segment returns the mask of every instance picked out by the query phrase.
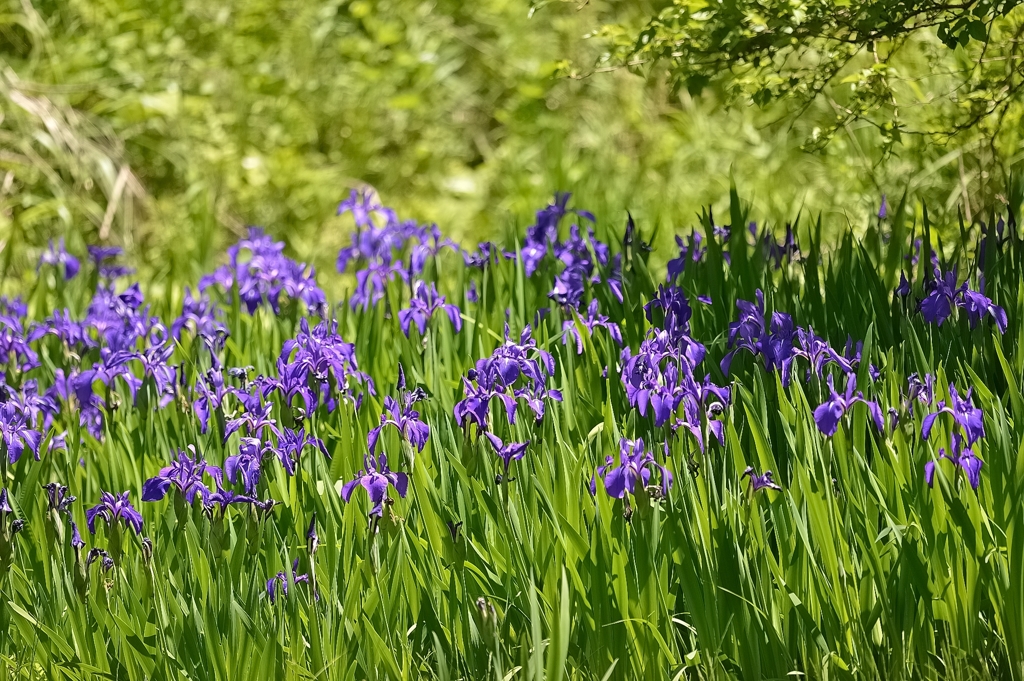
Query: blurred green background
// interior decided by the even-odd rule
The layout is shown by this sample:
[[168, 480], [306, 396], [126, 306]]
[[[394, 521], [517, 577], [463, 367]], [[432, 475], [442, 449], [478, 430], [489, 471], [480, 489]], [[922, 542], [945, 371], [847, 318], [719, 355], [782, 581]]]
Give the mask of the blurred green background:
[[[639, 24], [659, 8], [657, 2], [553, 2], [532, 8], [527, 0], [423, 1], [195, 0], [0, 0], [0, 260], [5, 278], [31, 275], [34, 259], [49, 237], [66, 235], [73, 250], [97, 240], [124, 246], [149, 277], [191, 278], [211, 267], [247, 224], [263, 225], [299, 257], [329, 270], [347, 229], [334, 210], [351, 187], [370, 185], [404, 216], [435, 222], [457, 239], [501, 238], [511, 226], [524, 226], [556, 190], [566, 190], [613, 229], [621, 229], [628, 208], [647, 232], [657, 226], [661, 241], [694, 224], [700, 206], [725, 204], [732, 180], [760, 218], [778, 223], [803, 215], [822, 215], [832, 226], [865, 225], [885, 191], [893, 202], [908, 187], [939, 221], [953, 221], [962, 196], [983, 187], [987, 161], [977, 145], [917, 138], [885, 155], [873, 128], [849, 128], [816, 154], [802, 151], [802, 145], [835, 116], [826, 101], [795, 118], [780, 110], [720, 105], [713, 92], [699, 101], [671, 93], [659, 79], [612, 69], [573, 79], [562, 75], [564, 62], [595, 64], [605, 46], [586, 35], [607, 23]], [[950, 72], [960, 67], [956, 53], [947, 50]], [[907, 67], [934, 70], [934, 60]]]

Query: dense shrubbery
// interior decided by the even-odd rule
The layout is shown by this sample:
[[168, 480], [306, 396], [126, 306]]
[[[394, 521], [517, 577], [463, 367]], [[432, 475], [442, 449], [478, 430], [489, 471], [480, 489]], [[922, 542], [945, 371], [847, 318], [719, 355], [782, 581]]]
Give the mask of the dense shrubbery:
[[824, 253], [820, 225], [788, 227], [782, 240], [748, 220], [735, 196], [728, 226], [705, 214], [701, 228], [680, 236], [665, 279], [651, 273], [643, 231], [630, 220], [620, 234], [559, 194], [516, 243], [463, 248], [434, 227], [403, 220], [369, 196], [353, 193], [339, 209], [356, 227], [336, 263], [351, 294], [332, 306], [312, 269], [287, 257], [281, 245], [254, 228], [197, 287], [150, 301], [115, 248], [90, 247], [87, 259], [56, 242], [40, 257], [37, 284], [21, 298], [2, 301], [4, 365], [0, 513], [0, 655], [9, 677], [156, 678], [375, 677], [501, 678], [782, 677], [793, 672], [842, 678], [1019, 677], [1024, 651], [1021, 443], [1024, 306], [1020, 270], [1024, 245], [1015, 218], [962, 231], [962, 241], [942, 247], [930, 230], [885, 205], [864, 234]]

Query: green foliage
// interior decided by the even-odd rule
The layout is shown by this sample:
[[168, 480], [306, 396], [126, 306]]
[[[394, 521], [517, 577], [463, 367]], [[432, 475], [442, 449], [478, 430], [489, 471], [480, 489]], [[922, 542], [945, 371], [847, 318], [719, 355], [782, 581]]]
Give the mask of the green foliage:
[[783, 119], [813, 118], [815, 123], [804, 144], [817, 150], [854, 125], [875, 128], [882, 152], [913, 156], [921, 166], [959, 149], [962, 175], [964, 153], [969, 167], [991, 177], [963, 195], [968, 208], [991, 210], [1000, 203], [998, 195], [1005, 190], [1009, 165], [1019, 158], [1024, 74], [1021, 49], [1024, 15], [1017, 0], [980, 0], [961, 3], [890, 1], [855, 2], [828, 0], [789, 2], [677, 0], [653, 15], [641, 28], [611, 23], [597, 33], [611, 49], [597, 61], [602, 68], [626, 67], [650, 77], [664, 77], [673, 90], [694, 98], [706, 94], [736, 103], [750, 103]]
[[[841, 216], [865, 215], [885, 191], [894, 196], [904, 190], [931, 207], [938, 224], [954, 226], [956, 210], [968, 196], [972, 220], [986, 216], [1000, 169], [975, 160], [984, 147], [928, 142], [878, 164], [882, 143], [853, 123], [824, 150], [810, 155], [800, 147], [836, 121], [833, 109], [819, 105], [795, 122], [776, 123], [777, 112], [720, 105], [728, 98], [681, 99], [658, 77], [646, 81], [623, 71], [574, 80], [553, 75], [564, 60], [592, 64], [601, 45], [579, 38], [609, 23], [637, 24], [654, 10], [623, 3], [550, 4], [530, 17], [526, 2], [487, 0], [473, 3], [413, 0], [310, 2], [279, 0], [215, 3], [188, 0], [8, 1], [0, 12], [0, 239], [19, 248], [4, 248], [3, 259], [22, 258], [4, 272], [25, 272], [48, 238], [63, 235], [77, 248], [102, 237], [127, 248], [155, 279], [192, 280], [248, 224], [262, 224], [323, 271], [341, 242], [332, 207], [353, 186], [373, 186], [391, 206], [439, 223], [451, 234], [492, 239], [558, 189], [572, 189], [583, 203], [608, 216], [627, 207], [664, 237], [694, 214], [727, 194], [731, 178], [747, 191], [760, 214], [777, 222], [795, 219], [795, 208]], [[1003, 131], [1018, 130], [1016, 114], [1007, 114]], [[927, 88], [917, 110], [931, 107]]]
[[[731, 267], [713, 239], [705, 262], [688, 265], [681, 284], [690, 295], [711, 292], [714, 303], [694, 309], [693, 336], [707, 343], [714, 380], [736, 301], [764, 288], [771, 310], [786, 311], [838, 345], [850, 334], [864, 341], [861, 381], [872, 398], [900, 410], [900, 426], [877, 434], [860, 406], [832, 438], [822, 437], [811, 415], [827, 391], [816, 375], [787, 386], [747, 357], [734, 362], [734, 399], [724, 415], [726, 444], [699, 451], [691, 439], [671, 438], [667, 462], [677, 482], [663, 501], [641, 490], [628, 513], [622, 502], [587, 490], [590, 477], [623, 436], [661, 443], [668, 435], [628, 406], [615, 362], [618, 350], [606, 334], [586, 335], [583, 355], [562, 342], [563, 309], [556, 308], [534, 329], [539, 345], [554, 353], [563, 403], [550, 402], [543, 422], [520, 418], [507, 434], [532, 446], [503, 483], [495, 482], [501, 467], [485, 439], [459, 429], [452, 416], [462, 374], [500, 342], [507, 314], [514, 330], [531, 321], [551, 282], [503, 259], [480, 273], [464, 270], [456, 253], [433, 263], [445, 293], [463, 307], [465, 327], [456, 337], [446, 319], [435, 318], [424, 337], [402, 335], [395, 313], [408, 291], [395, 281], [381, 304], [364, 312], [338, 307], [343, 334], [356, 342], [360, 366], [375, 378], [379, 393], [361, 406], [309, 413], [311, 430], [326, 441], [331, 458], [307, 451], [294, 478], [268, 462], [258, 491], [284, 502], [268, 516], [240, 509], [208, 515], [178, 498], [141, 506], [154, 550], [150, 562], [135, 535], [125, 535], [123, 556], [108, 574], [96, 564], [83, 572], [49, 512], [39, 484], [59, 480], [88, 505], [105, 489], [138, 491], [176, 449], [192, 444], [218, 465], [238, 447], [238, 435], [222, 440], [218, 424], [202, 435], [183, 398], [155, 411], [152, 383], [143, 384], [135, 407], [124, 383], [115, 385], [102, 441], [87, 436], [70, 406], [56, 427], [69, 429], [68, 448], [2, 468], [17, 516], [26, 520], [10, 571], [0, 574], [0, 668], [5, 678], [159, 679], [374, 678], [504, 679], [765, 678], [1022, 678], [1024, 653], [1022, 452], [1024, 300], [1019, 275], [1024, 249], [1015, 223], [984, 266], [988, 295], [1008, 310], [1009, 328], [1003, 336], [955, 317], [939, 328], [890, 301], [889, 287], [913, 238], [931, 232], [895, 209], [888, 243], [877, 221], [858, 244], [848, 235], [830, 256], [811, 248], [808, 259], [773, 270], [760, 247], [746, 240], [749, 213], [732, 195]], [[417, 454], [390, 429], [382, 441], [395, 467], [410, 472], [410, 495], [386, 506], [377, 534], [369, 530], [364, 496], [344, 505], [336, 489], [360, 468], [368, 430], [378, 423], [382, 396], [393, 393], [398, 363], [431, 397], [417, 406], [432, 430], [426, 450]], [[982, 484], [976, 492], [952, 466], [941, 465], [932, 490], [921, 472], [948, 434], [942, 421], [928, 442], [919, 437], [926, 406], [901, 402], [909, 374], [935, 371], [940, 400], [948, 380], [971, 388], [985, 413]], [[298, 309], [245, 315], [232, 295], [226, 363], [269, 373], [284, 341], [297, 331]], [[636, 241], [624, 258], [625, 303], [602, 302], [634, 346], [650, 326], [640, 307], [655, 291], [645, 252]], [[67, 287], [47, 268], [28, 296], [35, 319], [64, 304], [81, 309], [91, 293], [81, 277]], [[264, 584], [296, 559], [317, 587], [291, 583], [288, 596], [269, 602]], [[753, 493], [741, 475], [747, 465], [774, 470], [783, 491]], [[977, 237], [970, 233], [942, 256], [967, 264]], [[197, 373], [198, 343], [185, 336], [175, 355]], [[318, 520], [321, 549], [311, 557], [303, 537], [313, 514]], [[45, 343], [42, 373], [65, 361], [60, 343]], [[114, 539], [100, 522], [90, 545], [109, 547]], [[155, 299], [155, 313], [170, 314], [178, 304]], [[868, 387], [867, 365], [879, 366], [883, 378]], [[469, 279], [479, 286], [479, 304], [466, 300]], [[273, 413], [280, 423], [293, 415], [279, 403]], [[701, 230], [717, 224], [705, 213]]]

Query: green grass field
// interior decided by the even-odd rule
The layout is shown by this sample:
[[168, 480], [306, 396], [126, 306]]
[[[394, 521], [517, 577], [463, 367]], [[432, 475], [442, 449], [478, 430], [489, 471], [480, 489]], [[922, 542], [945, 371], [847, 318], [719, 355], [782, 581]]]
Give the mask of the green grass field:
[[[525, 237], [493, 251], [459, 250], [427, 231], [379, 212], [355, 236], [348, 272], [382, 272], [382, 262], [407, 263], [360, 287], [350, 274], [320, 273], [349, 294], [335, 306], [321, 306], [314, 282], [267, 241], [252, 241], [207, 283], [208, 307], [188, 303], [189, 320], [174, 337], [183, 291], [171, 288], [144, 302], [109, 258], [65, 282], [63, 265], [44, 265], [22, 311], [6, 303], [8, 411], [3, 411], [5, 489], [0, 653], [6, 678], [784, 678], [1018, 678], [1022, 673], [1020, 434], [1024, 304], [1019, 271], [1022, 243], [1014, 222], [938, 249], [929, 224], [913, 224], [901, 203], [855, 241], [850, 233], [828, 252], [816, 241], [826, 225], [798, 225], [796, 247], [746, 228], [749, 218], [734, 195], [729, 229], [705, 219], [703, 246], [671, 264], [676, 285], [658, 289], [665, 274], [648, 269], [643, 226], [631, 232], [597, 218], [598, 241], [585, 237], [589, 216], [547, 208]], [[113, 503], [89, 533], [86, 514], [102, 492], [123, 493], [142, 514], [139, 532]], [[433, 281], [457, 312], [409, 317]], [[226, 470], [160, 471], [180, 452]], [[47, 483], [65, 484], [78, 501], [50, 508]], [[980, 275], [992, 308], [971, 307], [960, 281], [977, 290]], [[846, 375], [883, 416], [877, 428], [872, 407], [843, 397]], [[157, 474], [170, 476], [164, 500], [142, 501]], [[953, 289], [933, 278], [933, 253], [943, 272], [960, 269]], [[620, 331], [613, 335], [587, 307], [591, 299]], [[763, 291], [768, 311], [737, 308]], [[299, 428], [323, 442], [287, 446]], [[820, 340], [809, 345], [774, 310]], [[387, 419], [370, 461], [367, 436]], [[323, 313], [337, 320], [339, 339], [319, 325]], [[913, 282], [908, 297], [894, 292], [903, 272]], [[841, 406], [830, 430], [820, 406]], [[628, 458], [641, 438], [651, 459]], [[930, 487], [924, 473], [929, 461], [938, 461]], [[740, 347], [726, 373], [719, 360]], [[367, 467], [396, 475], [362, 477]]]

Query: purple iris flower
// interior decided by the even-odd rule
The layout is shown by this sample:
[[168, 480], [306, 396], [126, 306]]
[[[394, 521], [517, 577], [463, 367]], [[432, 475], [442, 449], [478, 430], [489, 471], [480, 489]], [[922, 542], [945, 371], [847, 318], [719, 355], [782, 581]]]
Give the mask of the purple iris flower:
[[76, 523], [69, 513], [67, 519], [71, 529], [70, 544], [72, 548], [80, 560], [80, 550], [87, 545], [83, 539]]
[[984, 286], [984, 278], [980, 282], [980, 291], [975, 291], [965, 288], [958, 302], [959, 306], [965, 310], [971, 329], [975, 328], [986, 314], [992, 318], [1000, 333], [1005, 333], [1008, 323], [1007, 314], [1003, 308], [994, 304], [992, 300], [983, 294]]
[[721, 361], [720, 367], [724, 373], [728, 375], [733, 357], [738, 350], [742, 349], [762, 358], [767, 371], [780, 371], [784, 386], [789, 384], [791, 365], [797, 355], [794, 343], [798, 335], [792, 319], [787, 313], [774, 312], [769, 325], [765, 322], [765, 310], [763, 293], [759, 288], [756, 292], [756, 302], [737, 300], [736, 304], [740, 313], [737, 321], [729, 324], [727, 347], [731, 349]]
[[962, 428], [967, 437], [966, 446], [970, 447], [984, 436], [983, 411], [979, 408], [974, 406], [972, 399], [972, 388], [969, 388], [962, 399], [955, 386], [951, 383], [949, 387], [950, 397], [949, 405], [944, 400], [938, 403], [936, 411], [927, 415], [922, 422], [922, 438], [927, 440], [938, 416], [944, 412], [953, 416], [954, 424]]
[[[317, 387], [313, 395], [329, 397], [328, 391], [335, 389], [354, 402], [358, 408], [362, 400], [362, 392], [357, 392], [357, 388], [362, 384], [371, 395], [376, 394], [373, 381], [368, 374], [359, 370], [354, 345], [346, 342], [337, 332], [337, 321], [322, 322], [310, 329], [307, 318], [300, 320], [300, 329], [295, 338], [284, 342], [278, 365], [290, 364], [298, 366], [300, 370], [290, 377], [293, 384], [303, 384]], [[329, 398], [328, 410], [333, 410], [333, 398]]]
[[409, 301], [409, 307], [399, 311], [399, 321], [403, 332], [408, 338], [411, 324], [415, 324], [421, 335], [425, 334], [428, 322], [437, 310], [443, 309], [447, 315], [456, 333], [460, 332], [462, 325], [461, 312], [456, 305], [446, 303], [446, 297], [439, 294], [434, 283], [427, 284], [417, 279], [413, 286], [413, 294]]
[[[500, 249], [493, 242], [480, 242], [475, 252], [465, 250], [462, 252], [464, 264], [468, 267], [479, 269], [483, 269], [487, 264], [497, 261], [501, 255]], [[514, 252], [511, 257], [507, 254], [504, 256], [508, 259], [514, 258]]]
[[[605, 328], [612, 339], [621, 346], [623, 342], [620, 328], [615, 322], [611, 322], [606, 315], [599, 314], [598, 307], [598, 299], [593, 299], [588, 306], [586, 318], [581, 316], [580, 321], [585, 329], [592, 335], [599, 328]], [[565, 320], [563, 324], [563, 346], [570, 337], [574, 338], [578, 354], [583, 354], [584, 344], [575, 320]]]
[[76, 499], [76, 497], [68, 494], [68, 487], [56, 483], [50, 483], [41, 486], [47, 492], [48, 511], [59, 513], [66, 513], [70, 511], [70, 506]]
[[294, 299], [303, 301], [310, 310], [321, 310], [326, 304], [325, 294], [316, 284], [315, 269], [294, 261], [283, 254], [284, 242], [276, 242], [259, 228], [250, 227], [248, 235], [227, 250], [231, 262], [199, 280], [199, 291], [203, 292], [215, 285], [227, 289], [237, 285], [239, 297], [251, 315], [261, 306], [267, 304], [276, 314], [280, 308], [280, 295], [284, 293]]
[[816, 335], [811, 327], [806, 329], [798, 328], [796, 332], [798, 347], [795, 354], [806, 359], [809, 365], [808, 372], [808, 379], [811, 373], [821, 378], [826, 367], [830, 364], [836, 364], [846, 373], [850, 373], [853, 369], [851, 365], [832, 348], [826, 340]]
[[206, 292], [193, 293], [190, 288], [186, 286], [184, 297], [182, 314], [176, 318], [171, 327], [170, 334], [176, 339], [181, 339], [181, 333], [183, 329], [189, 329], [194, 335], [204, 338], [215, 348], [221, 348], [228, 335], [228, 329], [221, 320], [223, 313], [222, 309], [213, 303]]
[[21, 372], [26, 372], [40, 366], [39, 356], [30, 345], [31, 332], [25, 332], [25, 314], [24, 307], [19, 300], [10, 301], [3, 297], [0, 301], [0, 356], [7, 362], [18, 368]]
[[401, 261], [393, 262], [389, 259], [381, 262], [375, 261], [369, 262], [361, 269], [356, 272], [356, 287], [349, 300], [352, 309], [361, 308], [365, 311], [378, 302], [384, 297], [388, 283], [405, 274]]
[[828, 437], [835, 433], [842, 418], [853, 405], [860, 402], [866, 405], [877, 429], [882, 432], [884, 423], [880, 407], [876, 402], [864, 398], [862, 393], [856, 390], [856, 377], [852, 374], [847, 376], [846, 389], [844, 396], [837, 393], [834, 387], [832, 376], [828, 376], [828, 384], [831, 395], [828, 400], [814, 410], [814, 419], [820, 431]]
[[596, 238], [593, 228], [588, 228], [585, 238], [578, 225], [572, 224], [569, 237], [565, 242], [554, 241], [554, 251], [557, 258], [566, 267], [556, 276], [554, 287], [548, 296], [561, 305], [573, 308], [578, 307], [584, 293], [586, 284], [597, 285], [607, 280], [613, 294], [621, 301], [621, 262], [618, 257], [611, 259], [609, 246]]
[[959, 466], [965, 473], [972, 488], [977, 489], [980, 483], [980, 474], [983, 463], [968, 446], [965, 447], [963, 440], [959, 433], [954, 433], [952, 440], [952, 446], [949, 452], [940, 447], [938, 459], [929, 461], [925, 465], [924, 469], [925, 479], [930, 488], [933, 484], [935, 471], [938, 461], [945, 459], [950, 461]]
[[905, 299], [911, 294], [911, 283], [907, 278], [905, 272], [901, 270], [900, 277], [900, 282], [895, 291], [896, 294], [902, 298]]
[[318, 395], [310, 386], [308, 367], [298, 362], [288, 363], [279, 358], [277, 364], [278, 377], [257, 377], [254, 383], [265, 399], [275, 390], [280, 392], [289, 408], [294, 408], [294, 401], [297, 396], [302, 398], [305, 412], [308, 413], [316, 409], [319, 403]]
[[122, 256], [123, 250], [119, 247], [114, 247], [95, 245], [87, 245], [87, 251], [90, 259], [98, 266], [105, 264], [109, 260]]
[[158, 501], [164, 498], [171, 487], [176, 487], [188, 503], [192, 504], [197, 494], [203, 495], [207, 490], [203, 482], [203, 476], [208, 475], [215, 480], [221, 479], [223, 474], [220, 468], [209, 464], [199, 457], [194, 446], [189, 444], [188, 449], [192, 454], [191, 458], [185, 451], [179, 450], [176, 459], [168, 466], [161, 469], [158, 474], [143, 484], [142, 501], [147, 502]]
[[934, 390], [935, 376], [932, 374], [926, 374], [923, 380], [919, 377], [917, 373], [913, 373], [908, 378], [908, 388], [905, 403], [905, 410], [909, 412], [912, 408], [912, 403], [916, 400], [923, 404], [930, 405], [934, 400]]
[[307, 547], [307, 551], [310, 556], [314, 555], [318, 549], [320, 540], [317, 533], [316, 514], [315, 512], [312, 517], [306, 533]]
[[643, 487], [647, 487], [650, 480], [652, 468], [659, 470], [661, 475], [661, 496], [666, 496], [673, 483], [673, 476], [667, 469], [656, 462], [652, 454], [644, 449], [643, 439], [631, 440], [622, 437], [620, 442], [619, 463], [616, 467], [614, 457], [610, 455], [606, 458], [606, 463], [598, 468], [590, 486], [591, 494], [596, 494], [596, 478], [601, 477], [606, 491], [610, 497], [622, 499], [628, 494], [635, 495], [637, 481]]
[[367, 440], [369, 452], [374, 454], [381, 433], [385, 426], [390, 425], [394, 426], [410, 444], [416, 447], [421, 453], [427, 442], [430, 432], [429, 426], [421, 420], [419, 412], [412, 408], [414, 404], [427, 396], [421, 389], [410, 391], [405, 390], [405, 380], [404, 371], [400, 365], [398, 384], [401, 402], [390, 396], [384, 397], [384, 411], [380, 417], [380, 425], [369, 432]]
[[66, 281], [74, 278], [80, 270], [80, 263], [78, 259], [67, 252], [63, 236], [59, 241], [56, 247], [52, 239], [49, 241], [49, 245], [47, 249], [40, 257], [37, 266], [37, 272], [42, 265], [48, 265], [56, 267], [63, 267], [64, 277]]
[[689, 237], [688, 243], [680, 236], [675, 237], [676, 244], [679, 249], [679, 256], [669, 261], [667, 265], [667, 281], [670, 285], [675, 284], [684, 271], [687, 261], [698, 262], [703, 259], [707, 249], [701, 246], [703, 237], [698, 231], [694, 230]]
[[[471, 383], [468, 378], [463, 376], [464, 398], [454, 405], [454, 415], [460, 427], [465, 428], [471, 423], [475, 423], [480, 430], [486, 430], [486, 423], [489, 412], [489, 404], [492, 394], [488, 388]], [[512, 407], [514, 413], [515, 405], [513, 400]]]
[[38, 461], [39, 455], [39, 449], [42, 436], [40, 432], [32, 427], [21, 408], [13, 402], [8, 402], [0, 405], [0, 432], [10, 465], [16, 463], [26, 449], [32, 452]]
[[466, 427], [471, 421], [484, 428], [491, 398], [499, 398], [504, 407], [510, 424], [514, 424], [518, 398], [523, 397], [530, 400], [530, 405], [539, 420], [544, 415], [544, 399], [562, 400], [560, 391], [547, 388], [547, 382], [554, 372], [554, 359], [551, 354], [538, 348], [530, 326], [526, 326], [517, 341], [512, 340], [509, 328], [506, 323], [504, 344], [495, 349], [489, 358], [479, 360], [464, 380], [465, 398], [455, 405], [455, 415], [460, 427]]
[[30, 332], [27, 340], [31, 342], [38, 340], [49, 334], [57, 337], [63, 344], [72, 349], [95, 347], [95, 342], [88, 334], [85, 324], [72, 318], [71, 312], [66, 309], [62, 311], [54, 311], [52, 315], [34, 326]]
[[751, 491], [755, 492], [759, 490], [768, 489], [779, 491], [783, 488], [774, 482], [772, 471], [766, 470], [763, 474], [758, 475], [753, 467], [748, 466], [744, 471], [742, 477], [749, 477], [749, 484]]
[[668, 332], [660, 329], [651, 329], [634, 356], [628, 347], [623, 349], [620, 357], [622, 364], [621, 378], [630, 404], [638, 409], [641, 415], [646, 416], [649, 408], [653, 413], [656, 427], [664, 425], [687, 396], [700, 403], [699, 387], [693, 377], [694, 368], [702, 361], [705, 354], [705, 347], [686, 336], [671, 339]]
[[878, 213], [878, 218], [882, 220], [886, 219], [888, 211], [888, 206], [886, 194], [883, 193], [881, 197], [881, 201]]
[[273, 404], [269, 402], [263, 403], [260, 398], [260, 394], [258, 390], [251, 393], [236, 393], [244, 408], [242, 415], [226, 422], [224, 437], [225, 441], [234, 432], [244, 428], [244, 432], [248, 435], [253, 436], [259, 435], [263, 430], [268, 429], [275, 434], [279, 434], [275, 419], [270, 416]]
[[240, 442], [239, 453], [226, 458], [224, 470], [229, 480], [233, 483], [241, 482], [247, 494], [252, 494], [256, 489], [260, 480], [262, 460], [266, 450], [258, 438], [250, 437], [242, 437]]
[[944, 273], [935, 265], [935, 275], [925, 286], [926, 297], [918, 303], [918, 309], [926, 321], [941, 326], [943, 322], [951, 316], [955, 307], [964, 309], [971, 327], [975, 328], [985, 315], [990, 315], [1001, 334], [1006, 331], [1008, 320], [1005, 310], [984, 295], [984, 277], [980, 279], [979, 291], [970, 290], [966, 281], [957, 286], [957, 274], [955, 269]]
[[86, 511], [87, 523], [91, 533], [95, 534], [95, 522], [97, 518], [102, 518], [111, 526], [119, 519], [121, 520], [138, 535], [142, 534], [143, 519], [141, 515], [132, 505], [129, 499], [129, 492], [124, 492], [119, 495], [115, 495], [101, 490], [100, 503]]
[[525, 238], [521, 248], [522, 259], [525, 275], [531, 277], [549, 252], [549, 247], [558, 241], [558, 224], [565, 215], [570, 212], [566, 207], [572, 194], [564, 192], [557, 192], [554, 198], [554, 202], [536, 212], [536, 223], [527, 228]]
[[[415, 221], [400, 221], [394, 211], [381, 205], [370, 192], [354, 193], [339, 205], [339, 214], [351, 213], [355, 219], [356, 229], [352, 236], [352, 245], [339, 251], [337, 266], [338, 272], [345, 272], [352, 261], [361, 261], [364, 265], [361, 272], [375, 274], [362, 276], [357, 293], [352, 302], [354, 308], [357, 304], [369, 304], [383, 289], [385, 282], [398, 273], [404, 278], [417, 275], [421, 272], [428, 258], [437, 255], [446, 247], [458, 252], [458, 247], [452, 240], [444, 238], [436, 224], [426, 227], [418, 225]], [[400, 253], [413, 244], [409, 256], [409, 267], [404, 272], [400, 261], [392, 263]]]
[[355, 488], [361, 485], [367, 492], [371, 501], [374, 505], [370, 512], [371, 516], [382, 516], [384, 503], [389, 485], [393, 487], [402, 499], [406, 496], [408, 489], [408, 476], [402, 472], [394, 472], [389, 469], [386, 455], [382, 451], [379, 455], [367, 454], [364, 458], [364, 470], [359, 471], [354, 479], [342, 486], [341, 495], [345, 502], [349, 502]]
[[926, 297], [918, 303], [918, 308], [926, 322], [941, 326], [944, 321], [950, 317], [956, 304], [956, 300], [967, 288], [966, 281], [962, 286], [957, 286], [957, 274], [954, 269], [943, 274], [938, 270], [935, 277], [926, 283]]
[[214, 491], [207, 490], [201, 497], [205, 511], [212, 515], [214, 509], [219, 507], [220, 513], [222, 517], [226, 512], [228, 506], [235, 504], [248, 504], [254, 507], [259, 507], [260, 503], [253, 497], [247, 494], [239, 494], [232, 490], [226, 490], [222, 488], [219, 480], [217, 480], [217, 489]]
[[[287, 597], [289, 580], [285, 573], [282, 571], [267, 581], [266, 587], [271, 603], [275, 603], [279, 591], [283, 596]], [[310, 583], [310, 578], [308, 574], [297, 574], [299, 560], [295, 558], [291, 570], [292, 574], [291, 581], [293, 584]], [[314, 593], [315, 598], [319, 598], [318, 594]]]
[[781, 269], [783, 260], [788, 258], [791, 262], [795, 257], [799, 258], [800, 252], [792, 226], [787, 224], [785, 237], [781, 243], [777, 243], [774, 236], [766, 226], [761, 237], [762, 251], [766, 260], [772, 261], [774, 269]]
[[504, 472], [506, 476], [508, 472], [511, 462], [522, 459], [525, 454], [529, 444], [529, 441], [522, 443], [510, 442], [506, 445], [499, 437], [489, 432], [485, 434], [495, 451], [495, 452], [502, 460], [504, 464]]
[[300, 427], [297, 431], [285, 428], [281, 430], [275, 447], [268, 447], [275, 452], [288, 475], [294, 475], [297, 467], [301, 452], [306, 447], [313, 447], [328, 457], [328, 453], [322, 440], [312, 435], [306, 435], [304, 428]]
[[663, 318], [661, 326], [669, 335], [670, 341], [674, 344], [683, 344], [691, 342], [690, 334], [689, 321], [692, 316], [692, 309], [682, 289], [677, 286], [671, 286], [659, 285], [658, 295], [644, 306], [647, 320], [655, 324], [655, 313], [659, 311]]
[[14, 512], [9, 502], [9, 491], [5, 488], [0, 488], [0, 513], [12, 513]]
[[197, 376], [194, 392], [195, 396], [192, 403], [192, 407], [200, 426], [200, 432], [205, 434], [208, 429], [211, 413], [220, 408], [224, 398], [233, 389], [225, 387], [223, 371], [211, 368], [204, 374]]

